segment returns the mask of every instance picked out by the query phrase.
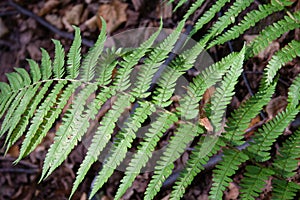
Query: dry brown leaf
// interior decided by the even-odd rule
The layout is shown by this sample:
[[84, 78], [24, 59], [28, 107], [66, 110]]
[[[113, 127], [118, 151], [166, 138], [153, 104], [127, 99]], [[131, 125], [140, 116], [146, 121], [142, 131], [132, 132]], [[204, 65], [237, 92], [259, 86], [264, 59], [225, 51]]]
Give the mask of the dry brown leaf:
[[7, 153], [11, 156], [15, 158], [17, 158], [19, 156], [20, 150], [18, 145], [14, 145], [10, 147]]
[[38, 15], [41, 16], [42, 16], [49, 13], [50, 11], [57, 7], [60, 3], [60, 1], [58, 0], [50, 0], [46, 2], [41, 10], [39, 11]]
[[54, 14], [49, 14], [45, 16], [45, 19], [53, 25], [59, 29], [62, 29], [63, 28], [63, 24], [62, 24], [60, 16], [59, 18], [58, 15]]
[[79, 4], [74, 6], [73, 6], [71, 10], [66, 12], [65, 15], [62, 19], [62, 21], [68, 31], [73, 31], [73, 29], [72, 25], [79, 25], [82, 12], [83, 12], [83, 4]]
[[101, 17], [106, 21], [107, 25], [107, 32], [110, 33], [117, 29], [121, 24], [127, 20], [126, 10], [128, 6], [129, 5], [118, 0], [113, 0], [110, 4], [106, 4], [100, 5], [97, 13], [98, 19], [97, 21], [99, 29], [103, 28], [102, 27], [101, 21], [100, 18]]
[[280, 112], [284, 110], [287, 105], [287, 102], [286, 97], [282, 96], [278, 96], [280, 97], [277, 97], [271, 100], [266, 107], [266, 111], [268, 115], [269, 119], [271, 119]]
[[206, 117], [202, 118], [200, 118], [199, 121], [200, 125], [204, 126], [205, 128], [208, 132], [212, 132], [213, 131], [213, 127], [210, 122], [208, 118]]
[[234, 183], [231, 182], [229, 185], [229, 189], [228, 187], [229, 191], [227, 192], [226, 192], [225, 196], [225, 200], [230, 200], [237, 199], [239, 195], [239, 190], [238, 186]]

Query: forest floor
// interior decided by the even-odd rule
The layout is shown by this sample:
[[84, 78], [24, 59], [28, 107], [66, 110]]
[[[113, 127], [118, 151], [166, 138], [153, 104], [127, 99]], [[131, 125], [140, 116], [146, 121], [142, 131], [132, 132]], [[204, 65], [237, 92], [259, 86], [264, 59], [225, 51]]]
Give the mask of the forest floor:
[[[29, 69], [26, 59], [30, 58], [38, 61], [42, 58], [40, 48], [46, 49], [53, 58], [54, 46], [51, 39], [59, 39], [67, 50], [72, 42], [72, 24], [79, 26], [86, 43], [82, 47], [82, 52], [85, 53], [98, 36], [100, 25], [98, 15], [102, 16], [108, 23], [107, 31], [110, 36], [135, 28], [146, 27], [158, 27], [161, 15], [164, 27], [174, 29], [188, 7], [186, 5], [174, 13], [172, 5], [162, 4], [157, 0], [150, 1], [142, 0], [129, 0], [125, 1], [117, 0], [42, 0], [16, 1], [13, 6], [9, 0], [1, 0], [0, 5], [0, 81], [7, 81], [5, 73], [12, 72], [14, 67], [21, 67]], [[13, 199], [31, 200], [36, 199], [42, 200], [51, 199], [67, 199], [69, 195], [78, 169], [86, 152], [84, 145], [80, 144], [75, 148], [67, 160], [45, 181], [38, 183], [40, 177], [44, 159], [48, 149], [53, 140], [56, 128], [55, 126], [49, 133], [40, 146], [31, 154], [16, 165], [11, 164], [18, 155], [21, 141], [17, 142], [8, 152], [5, 157], [1, 148], [0, 152], [0, 200]], [[255, 92], [265, 66], [267, 62], [276, 51], [292, 39], [300, 40], [300, 31], [296, 30], [287, 33], [271, 44], [269, 48], [244, 64], [246, 79], [241, 78], [237, 87], [236, 92], [228, 111], [238, 107], [242, 101], [249, 97], [250, 93], [248, 86]], [[268, 115], [273, 115], [282, 109], [286, 104], [287, 89], [296, 75], [300, 73], [300, 59], [295, 59], [280, 71], [280, 80], [276, 91], [276, 95], [266, 110]], [[205, 173], [198, 175], [185, 194], [184, 199], [193, 200], [206, 200], [211, 183], [211, 171]], [[250, 40], [257, 32], [257, 26], [235, 41], [209, 50], [211, 57], [216, 61], [228, 54], [230, 50], [229, 45], [235, 50], [240, 50], [244, 40]], [[123, 199], [141, 199], [152, 173], [145, 173], [138, 176], [133, 185], [125, 195]], [[102, 164], [98, 161], [88, 173], [84, 181], [79, 187], [73, 198], [83, 200], [87, 199], [93, 179]], [[95, 199], [107, 200], [112, 199], [123, 173], [116, 171]], [[232, 183], [225, 193], [224, 199], [237, 199], [239, 188]], [[166, 187], [159, 194], [157, 199], [168, 199], [170, 188]], [[182, 169], [188, 153], [185, 153], [176, 163], [176, 169]], [[213, 1], [207, 1], [206, 5], [199, 10], [201, 14]], [[260, 199], [268, 199], [268, 187]], [[0, 149], [4, 142], [3, 137], [0, 141]], [[41, 18], [47, 24], [40, 24]], [[195, 39], [200, 37], [201, 33], [195, 35]], [[29, 17], [28, 11], [35, 14]], [[254, 8], [260, 1], [255, 1]], [[50, 31], [51, 26], [56, 27]], [[296, 7], [300, 8], [299, 2]], [[16, 6], [21, 6], [18, 10]], [[258, 116], [257, 121], [261, 121]]]

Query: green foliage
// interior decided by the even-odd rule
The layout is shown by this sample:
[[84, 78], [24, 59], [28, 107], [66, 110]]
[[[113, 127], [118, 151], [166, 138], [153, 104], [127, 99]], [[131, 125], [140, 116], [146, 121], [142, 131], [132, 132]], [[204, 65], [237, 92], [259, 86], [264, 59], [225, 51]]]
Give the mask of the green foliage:
[[[213, 169], [213, 183], [210, 193], [210, 199], [221, 199], [225, 190], [233, 180], [239, 166], [245, 166], [245, 173], [238, 184], [241, 188], [240, 199], [256, 199], [265, 185], [265, 181], [272, 177], [272, 194], [275, 199], [293, 199], [299, 190], [300, 186], [293, 181], [296, 171], [300, 153], [299, 149], [300, 131], [295, 131], [283, 141], [278, 143], [278, 152], [273, 158], [271, 153], [275, 142], [281, 135], [298, 114], [300, 107], [299, 102], [300, 74], [295, 78], [288, 92], [287, 107], [273, 118], [267, 120], [249, 141], [245, 141], [245, 130], [250, 126], [251, 122], [268, 103], [274, 94], [278, 79], [275, 74], [286, 64], [300, 55], [299, 41], [293, 40], [275, 53], [266, 65], [258, 91], [230, 114], [226, 110], [234, 94], [235, 88], [243, 71], [244, 62], [264, 49], [273, 41], [288, 31], [299, 28], [300, 11], [292, 12], [286, 10], [293, 2], [286, 0], [276, 0], [258, 6], [257, 10], [250, 10], [252, 0], [243, 1], [236, 0], [224, 11], [227, 0], [218, 0], [198, 19], [192, 30], [191, 35], [196, 33], [205, 26], [213, 24], [203, 35], [200, 41], [171, 59], [170, 54], [182, 40], [181, 34], [187, 22], [203, 4], [204, 0], [197, 0], [192, 3], [174, 31], [161, 41], [157, 41], [163, 25], [138, 47], [129, 51], [122, 49], [103, 49], [106, 38], [106, 24], [102, 18], [103, 27], [95, 44], [85, 56], [81, 55], [81, 43], [80, 28], [74, 27], [75, 36], [69, 52], [65, 55], [64, 46], [57, 40], [53, 40], [55, 52], [53, 60], [45, 49], [41, 49], [42, 53], [41, 63], [28, 59], [30, 73], [22, 68], [16, 68], [14, 72], [7, 74], [8, 83], [0, 82], [0, 117], [3, 118], [0, 130], [0, 136], [5, 138], [6, 151], [24, 135], [19, 156], [16, 163], [35, 149], [60, 118], [61, 124], [55, 133], [54, 142], [49, 149], [44, 162], [41, 180], [45, 179], [66, 160], [71, 152], [82, 139], [92, 133], [92, 138], [87, 147], [87, 152], [77, 172], [70, 199], [94, 163], [105, 154], [105, 160], [93, 183], [90, 199], [100, 190], [120, 165], [125, 162], [130, 148], [137, 149], [130, 158], [114, 199], [120, 199], [138, 176], [154, 157], [155, 152], [159, 147], [159, 141], [164, 138], [170, 138], [154, 166], [154, 171], [145, 193], [145, 199], [154, 199], [161, 190], [165, 181], [171, 176], [175, 163], [189, 147], [193, 149], [186, 164], [176, 180], [171, 192], [170, 199], [181, 199], [194, 179], [216, 155], [223, 158]], [[184, 93], [176, 100], [174, 95], [178, 80], [190, 69], [196, 66], [199, 57], [204, 50], [237, 38], [257, 23], [275, 13], [286, 9], [284, 17], [264, 28], [256, 38], [237, 52], [232, 52], [198, 73], [184, 89]], [[204, 93], [213, 85], [215, 90], [205, 108], [205, 116], [200, 115], [199, 102], [206, 99]], [[178, 11], [184, 3], [187, 7], [189, 2], [181, 0], [174, 9]], [[99, 118], [100, 109], [107, 107], [111, 103], [110, 109]], [[243, 20], [238, 22], [237, 16], [246, 11]], [[150, 120], [149, 128], [143, 130], [143, 126]], [[200, 122], [207, 119], [211, 127]], [[248, 143], [248, 147], [242, 150], [240, 146]], [[143, 131], [143, 139], [136, 138]], [[123, 119], [127, 110], [131, 114]], [[223, 14], [214, 20], [216, 13]], [[122, 122], [122, 128], [116, 126]], [[229, 116], [225, 123], [225, 116]], [[130, 79], [135, 76], [134, 82]], [[139, 70], [133, 75], [135, 69]]]

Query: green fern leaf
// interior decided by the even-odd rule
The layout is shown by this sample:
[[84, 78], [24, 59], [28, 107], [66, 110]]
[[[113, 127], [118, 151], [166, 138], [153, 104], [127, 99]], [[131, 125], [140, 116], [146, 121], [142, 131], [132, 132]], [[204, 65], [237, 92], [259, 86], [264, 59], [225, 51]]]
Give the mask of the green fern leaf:
[[152, 52], [151, 50], [149, 57], [145, 59], [144, 64], [138, 74], [137, 79], [137, 80], [134, 85], [133, 92], [134, 95], [141, 98], [145, 98], [150, 95], [150, 93], [146, 93], [154, 77], [153, 77], [155, 73], [156, 73], [158, 69], [163, 63], [163, 61], [167, 56], [174, 46], [180, 34], [180, 32], [183, 27], [184, 23], [183, 23], [179, 25], [178, 25], [177, 29], [172, 32], [157, 48], [156, 46]]
[[5, 142], [8, 142], [7, 149], [9, 149], [22, 135], [25, 131], [29, 123], [29, 119], [33, 116], [35, 112], [37, 107], [43, 99], [44, 96], [48, 90], [51, 85], [53, 81], [49, 81], [45, 83], [37, 94], [31, 101], [27, 110], [22, 116], [22, 117], [17, 126], [13, 131], [10, 138], [8, 138], [9, 140]]
[[250, 200], [255, 200], [256, 196], [257, 198], [266, 184], [266, 182], [270, 176], [274, 174], [274, 171], [271, 170], [267, 168], [260, 167], [249, 165], [247, 166], [246, 167], [246, 172], [244, 176], [245, 176], [242, 180], [240, 186], [242, 187], [241, 192], [241, 196], [243, 199]]
[[63, 77], [65, 72], [64, 71], [64, 60], [65, 54], [64, 49], [60, 41], [52, 39], [53, 42], [55, 46], [55, 55], [53, 63], [53, 67], [54, 77], [58, 79], [62, 78]]
[[45, 80], [49, 79], [52, 75], [52, 65], [50, 57], [48, 53], [45, 49], [41, 48], [42, 53], [41, 66], [42, 79]]
[[71, 47], [67, 56], [68, 57], [67, 64], [67, 70], [68, 74], [67, 78], [75, 79], [79, 74], [79, 69], [81, 57], [80, 50], [81, 52], [81, 42], [80, 29], [77, 27], [73, 26], [75, 33], [74, 39]]
[[283, 48], [275, 53], [275, 55], [273, 55], [271, 59], [268, 63], [267, 67], [265, 69], [265, 76], [266, 84], [269, 85], [273, 80], [278, 70], [284, 66], [287, 63], [297, 57], [300, 57], [300, 41], [293, 40], [293, 41], [289, 43]]
[[30, 153], [26, 150], [31, 148], [30, 144], [32, 143], [32, 140], [34, 140], [36, 136], [36, 134], [39, 134], [39, 130], [40, 126], [43, 122], [48, 112], [55, 103], [56, 98], [66, 83], [66, 81], [63, 81], [55, 85], [53, 89], [41, 105], [37, 110], [36, 113], [31, 122], [31, 124], [23, 142], [22, 145], [19, 156], [15, 163], [19, 162], [23, 157], [27, 155], [26, 153]]
[[286, 110], [276, 115], [277, 116], [268, 122], [261, 129], [260, 128], [258, 133], [254, 138], [254, 143], [247, 149], [250, 153], [251, 157], [252, 157], [257, 161], [262, 162], [267, 160], [270, 159], [270, 154], [269, 150], [271, 149], [271, 146], [276, 139], [283, 131], [295, 117], [299, 111], [300, 107], [299, 107], [295, 109], [287, 107]]
[[243, 62], [244, 60], [245, 46], [233, 62], [231, 68], [225, 75], [224, 79], [221, 83], [220, 87], [216, 88], [216, 92], [213, 94], [211, 102], [211, 108], [212, 112], [210, 117], [211, 123], [214, 129], [213, 131], [218, 134], [221, 130], [222, 124], [222, 118], [224, 115], [224, 111], [227, 106], [230, 102], [232, 97], [234, 94], [234, 88], [243, 70]]
[[264, 106], [270, 101], [271, 97], [275, 90], [276, 84], [276, 82], [266, 89], [267, 90], [260, 91], [249, 99], [244, 103], [236, 110], [235, 110], [230, 118], [229, 118], [225, 128], [226, 132], [224, 135], [227, 141], [228, 141], [234, 145], [241, 145], [245, 142], [243, 140], [244, 136], [244, 132], [248, 127], [251, 119], [255, 117], [259, 112], [262, 108]]
[[92, 81], [95, 75], [95, 67], [102, 51], [104, 46], [104, 43], [106, 39], [106, 24], [105, 20], [101, 18], [102, 27], [101, 32], [95, 44], [88, 52], [86, 56], [83, 60], [83, 62], [81, 68], [81, 79], [86, 82]]
[[208, 45], [207, 49], [209, 49], [214, 46], [217, 45], [223, 44], [226, 42], [237, 38], [247, 30], [251, 27], [253, 27], [256, 23], [265, 18], [272, 13], [282, 10], [287, 6], [291, 5], [292, 3], [291, 1], [279, 0], [277, 1], [271, 1], [271, 3], [267, 4], [263, 4], [258, 6], [258, 10], [254, 10], [247, 13], [241, 22], [231, 28], [223, 34], [219, 36]]
[[204, 70], [196, 77], [193, 80], [188, 86], [186, 95], [180, 100], [180, 106], [178, 110], [183, 118], [187, 120], [193, 119], [197, 116], [199, 111], [199, 107], [198, 102], [201, 100], [202, 96], [207, 89], [219, 81], [232, 64], [232, 60], [234, 60], [237, 55], [236, 53], [232, 53], [227, 56], [220, 61], [210, 66]]
[[300, 185], [294, 182], [289, 182], [285, 180], [272, 179], [273, 186], [272, 193], [272, 200], [291, 200], [295, 199], [296, 193], [299, 192], [300, 188]]
[[[47, 153], [45, 161], [45, 164], [43, 168], [43, 174], [49, 170], [49, 171], [46, 177], [52, 173], [66, 158], [72, 149], [67, 147], [71, 146], [74, 147], [77, 140], [73, 140], [74, 136], [77, 132], [77, 126], [80, 122], [80, 118], [84, 109], [86, 101], [89, 97], [97, 88], [97, 86], [93, 84], [89, 85], [86, 85], [85, 88], [81, 89], [77, 95], [71, 105], [71, 108], [67, 110], [62, 120], [63, 122], [56, 134], [54, 141]], [[74, 89], [80, 85], [74, 85]]]
[[279, 153], [277, 154], [273, 164], [276, 174], [285, 178], [289, 178], [295, 175], [297, 171], [295, 171], [298, 167], [298, 162], [297, 158], [299, 158], [300, 152], [300, 130], [298, 130], [284, 143], [282, 148], [279, 149]]
[[91, 192], [90, 197], [94, 196], [97, 191], [99, 190], [112, 174], [113, 172], [126, 156], [127, 151], [131, 146], [132, 141], [136, 138], [135, 134], [142, 124], [149, 116], [149, 115], [155, 111], [155, 106], [147, 102], [139, 102], [140, 107], [137, 108], [134, 113], [125, 125], [126, 127], [117, 134], [116, 140], [111, 148], [110, 152], [109, 152], [102, 168], [99, 173], [94, 182], [93, 188]]
[[[170, 200], [174, 200], [181, 199], [183, 196], [185, 192], [187, 187], [191, 184], [194, 178], [198, 173], [204, 169], [203, 165], [207, 163], [209, 159], [212, 155], [216, 154], [220, 147], [225, 145], [223, 141], [220, 139], [213, 136], [202, 136], [192, 152], [191, 156], [187, 162], [186, 166], [182, 172], [180, 173], [179, 177], [175, 183], [175, 184], [171, 193]], [[203, 146], [213, 146], [208, 148], [212, 149], [208, 151], [209, 150]], [[212, 141], [211, 139], [207, 140], [207, 137], [213, 137]]]
[[41, 73], [40, 69], [38, 65], [34, 60], [28, 59], [27, 58], [28, 64], [29, 62], [31, 77], [32, 77], [33, 83], [38, 82], [41, 78]]
[[112, 107], [104, 117], [102, 120], [100, 125], [93, 137], [92, 142], [88, 149], [88, 151], [86, 155], [77, 172], [76, 181], [75, 179], [74, 186], [75, 188], [79, 185], [85, 176], [92, 164], [97, 161], [98, 157], [108, 142], [115, 127], [115, 124], [118, 119], [124, 110], [124, 109], [130, 105], [130, 101], [132, 97], [128, 95], [121, 94], [117, 96], [117, 100], [116, 101]]
[[[121, 67], [118, 71], [117, 75], [116, 76], [116, 81], [114, 82], [114, 86], [116, 87], [118, 91], [124, 91], [131, 86], [130, 79], [130, 75], [133, 69], [133, 68], [138, 62], [150, 49], [161, 30], [162, 26], [160, 26], [160, 27], [149, 39], [144, 42], [136, 49], [128, 55], [126, 55], [122, 58], [125, 59], [119, 63]], [[135, 91], [138, 91], [138, 89], [142, 83], [137, 82], [139, 83], [136, 83], [136, 87]]]
[[160, 191], [160, 188], [168, 176], [171, 175], [174, 166], [173, 162], [181, 156], [181, 155], [184, 151], [188, 143], [192, 141], [194, 137], [198, 135], [202, 130], [196, 125], [187, 123], [188, 124], [185, 124], [181, 123], [177, 131], [175, 132], [175, 136], [172, 137], [165, 151], [160, 159], [156, 164], [154, 171], [154, 174], [146, 190], [144, 199], [148, 200], [154, 198], [156, 194]]
[[300, 18], [300, 11], [298, 11], [291, 14], [287, 15], [281, 20], [267, 27], [263, 30], [261, 31], [260, 35], [255, 38], [252, 42], [247, 45], [246, 54], [246, 58], [252, 57], [252, 56], [257, 54], [268, 46], [269, 46], [270, 43], [283, 34], [291, 30], [293, 30], [300, 27], [300, 22], [299, 24]]
[[224, 150], [223, 160], [218, 164], [217, 165], [215, 170], [213, 170], [213, 182], [212, 187], [210, 193], [209, 199], [222, 199], [223, 193], [224, 192], [226, 188], [232, 180], [231, 178], [228, 178], [233, 175], [238, 168], [239, 165], [249, 159], [248, 156], [241, 151], [235, 150], [225, 149], [227, 150]]
[[6, 144], [12, 133], [20, 121], [23, 115], [26, 111], [28, 108], [29, 104], [39, 88], [41, 84], [41, 83], [36, 84], [38, 85], [32, 86], [29, 87], [24, 95], [25, 98], [22, 99], [19, 105], [14, 112], [10, 120], [8, 121], [9, 127], [4, 128], [4, 126], [3, 125], [3, 130], [4, 132], [8, 131], [8, 133], [6, 137]]
[[[202, 5], [204, 1], [205, 0], [196, 0], [189, 8], [187, 12], [186, 13], [183, 18], [186, 20]], [[178, 4], [177, 5], [174, 10], [174, 12], [182, 5]]]
[[120, 199], [121, 197], [131, 185], [133, 182], [135, 178], [146, 164], [152, 155], [152, 153], [154, 150], [157, 143], [162, 136], [165, 131], [176, 121], [177, 121], [177, 117], [175, 115], [168, 112], [160, 112], [159, 115], [155, 121], [151, 123], [151, 126], [148, 131], [145, 135], [144, 141], [138, 146], [138, 150], [136, 154], [135, 153], [128, 167], [126, 168], [125, 175], [121, 181], [121, 185], [120, 185], [116, 195], [114, 199]]
[[197, 31], [201, 29], [204, 25], [211, 21], [211, 20], [216, 14], [218, 12], [223, 8], [226, 3], [230, 2], [230, 0], [218, 0], [209, 10], [204, 13], [202, 17], [200, 17], [194, 26], [193, 30], [191, 31], [190, 36], [194, 35]]
[[[111, 92], [108, 88], [104, 88], [97, 96], [95, 100], [87, 106], [88, 108], [84, 113], [78, 122], [77, 127], [77, 133], [76, 135], [72, 137], [73, 141], [69, 142], [67, 147], [65, 147], [65, 151], [69, 152], [73, 149], [77, 142], [78, 141], [80, 141], [84, 133], [86, 133], [89, 127], [90, 123], [89, 124], [90, 119], [94, 120], [100, 108], [111, 96]], [[69, 198], [71, 198], [76, 190], [81, 181], [81, 180], [76, 179], [76, 181], [73, 186], [71, 194]]]
[[28, 73], [25, 69], [21, 68], [15, 68], [15, 71], [20, 74], [20, 75], [22, 78], [24, 86], [29, 86], [31, 83], [31, 79]]
[[288, 95], [288, 99], [287, 100], [289, 104], [289, 106], [294, 107], [295, 107], [299, 104], [300, 96], [299, 97], [300, 89], [300, 74], [298, 74], [298, 75], [293, 82], [289, 89]]
[[207, 34], [201, 39], [200, 43], [205, 44], [213, 37], [215, 37], [223, 32], [230, 24], [234, 23], [235, 19], [239, 14], [241, 12], [247, 8], [254, 0], [236, 0], [230, 8], [224, 14], [224, 15], [219, 18], [217, 22], [213, 24], [213, 25], [209, 30]]
[[12, 92], [16, 92], [20, 89], [22, 89], [25, 85], [23, 84], [23, 80], [20, 74], [15, 72], [10, 73], [6, 74], [7, 78], [9, 82], [9, 84], [12, 90]]

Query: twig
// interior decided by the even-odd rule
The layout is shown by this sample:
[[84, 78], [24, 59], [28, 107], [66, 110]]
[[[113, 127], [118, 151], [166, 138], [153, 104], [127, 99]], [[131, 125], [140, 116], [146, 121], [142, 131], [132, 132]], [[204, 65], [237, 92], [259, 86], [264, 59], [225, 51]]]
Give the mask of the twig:
[[15, 168], [6, 168], [4, 169], [0, 169], [0, 172], [3, 173], [21, 173], [30, 174], [34, 174], [39, 173], [39, 170], [37, 169], [31, 169]]
[[[19, 12], [22, 14], [32, 18], [42, 25], [43, 26], [56, 34], [62, 37], [73, 40], [74, 38], [73, 34], [63, 31], [60, 30], [42, 18], [38, 16], [32, 12], [22, 7], [11, 0], [9, 0], [7, 4], [14, 8]], [[82, 44], [87, 45], [85, 46], [91, 47], [93, 46], [93, 42], [88, 40], [84, 38], [82, 38]]]

